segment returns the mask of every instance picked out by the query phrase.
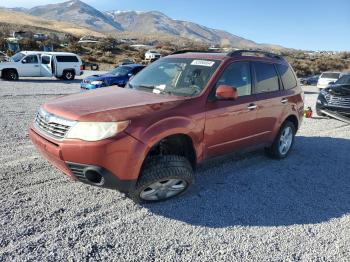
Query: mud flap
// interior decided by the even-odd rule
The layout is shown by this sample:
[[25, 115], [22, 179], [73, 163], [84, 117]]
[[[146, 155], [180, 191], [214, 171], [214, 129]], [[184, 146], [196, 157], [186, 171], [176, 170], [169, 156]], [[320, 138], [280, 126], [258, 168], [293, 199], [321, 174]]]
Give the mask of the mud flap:
[[348, 124], [350, 124], [350, 118], [343, 116], [337, 113], [326, 110], [320, 110], [320, 112], [335, 119], [342, 121]]

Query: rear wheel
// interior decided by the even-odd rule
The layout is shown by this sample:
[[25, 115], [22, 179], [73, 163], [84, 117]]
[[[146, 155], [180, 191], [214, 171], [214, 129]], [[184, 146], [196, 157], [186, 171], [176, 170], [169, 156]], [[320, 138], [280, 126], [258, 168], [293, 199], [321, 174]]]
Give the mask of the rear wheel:
[[70, 71], [64, 71], [62, 77], [64, 80], [74, 80], [75, 78], [75, 73], [73, 71], [69, 70]]
[[281, 159], [286, 158], [289, 153], [294, 143], [295, 134], [296, 132], [296, 128], [292, 122], [288, 121], [286, 121], [282, 126], [276, 138], [271, 147], [266, 150], [269, 156], [273, 157], [271, 158]]
[[11, 70], [13, 69], [5, 71], [4, 77], [6, 80], [15, 81], [19, 79], [19, 78], [18, 74], [16, 70]]
[[166, 155], [162, 156], [157, 156], [153, 158], [144, 166], [139, 180], [134, 191], [128, 194], [135, 202], [154, 202], [166, 200], [179, 195], [185, 192], [193, 182], [194, 178], [193, 170], [191, 164], [185, 157], [173, 155]]

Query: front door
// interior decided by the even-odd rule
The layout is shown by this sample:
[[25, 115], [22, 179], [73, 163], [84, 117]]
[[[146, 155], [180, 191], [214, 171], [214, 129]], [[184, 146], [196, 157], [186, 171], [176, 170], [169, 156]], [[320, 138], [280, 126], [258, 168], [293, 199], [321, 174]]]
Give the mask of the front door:
[[250, 63], [248, 62], [235, 62], [227, 66], [215, 87], [215, 89], [220, 85], [228, 85], [237, 88], [238, 94], [238, 98], [235, 100], [218, 100], [208, 101], [206, 107], [206, 120], [204, 138], [205, 138], [206, 156], [209, 157], [220, 155], [242, 148], [251, 146], [255, 135], [254, 123], [256, 116], [256, 111], [255, 98], [252, 94], [252, 83]]
[[32, 55], [28, 55], [22, 59], [21, 64], [22, 62], [19, 72], [19, 76], [29, 77], [33, 77], [40, 76], [40, 68], [38, 56], [39, 55], [34, 54]]

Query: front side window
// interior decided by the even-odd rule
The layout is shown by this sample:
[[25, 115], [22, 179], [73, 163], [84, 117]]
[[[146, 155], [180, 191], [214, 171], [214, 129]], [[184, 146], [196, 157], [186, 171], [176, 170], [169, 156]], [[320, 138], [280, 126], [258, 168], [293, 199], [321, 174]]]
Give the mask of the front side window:
[[148, 66], [139, 73], [129, 82], [128, 87], [130, 88], [152, 92], [156, 94], [168, 94], [180, 96], [195, 96], [201, 93], [219, 65], [221, 61], [203, 59], [183, 58], [166, 58], [157, 61]]
[[25, 56], [26, 63], [29, 64], [36, 64], [38, 63], [38, 59], [37, 55], [30, 55], [26, 57]]
[[281, 77], [283, 83], [284, 89], [291, 89], [297, 86], [297, 81], [293, 73], [291, 68], [289, 66], [280, 64], [277, 64], [276, 66], [279, 73]]
[[251, 77], [250, 66], [249, 62], [235, 62], [227, 67], [221, 76], [217, 84], [217, 86], [222, 85], [226, 85], [231, 86], [237, 88], [238, 97], [239, 96], [244, 96], [251, 95]]
[[279, 79], [277, 73], [273, 64], [266, 63], [260, 62], [255, 62], [254, 64], [256, 79], [255, 93], [262, 93], [275, 91], [279, 90]]

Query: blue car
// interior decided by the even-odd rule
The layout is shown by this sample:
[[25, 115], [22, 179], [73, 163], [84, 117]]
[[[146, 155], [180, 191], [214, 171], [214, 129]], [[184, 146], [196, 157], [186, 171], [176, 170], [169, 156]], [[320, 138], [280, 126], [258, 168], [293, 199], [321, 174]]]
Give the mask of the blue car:
[[135, 75], [145, 67], [144, 65], [138, 64], [129, 64], [127, 65], [122, 65], [115, 68], [113, 70], [106, 74], [98, 75], [93, 75], [86, 78], [81, 82], [81, 88], [89, 90], [99, 88], [115, 85], [117, 85], [123, 87], [125, 86], [131, 77]]

